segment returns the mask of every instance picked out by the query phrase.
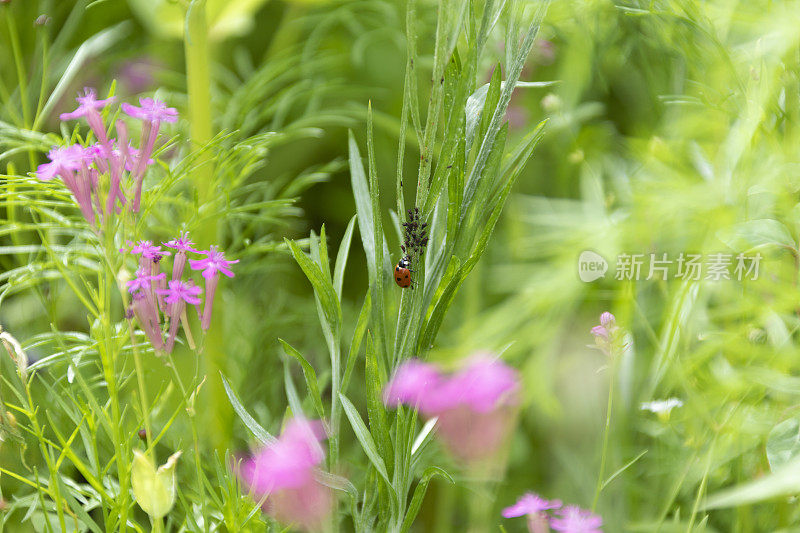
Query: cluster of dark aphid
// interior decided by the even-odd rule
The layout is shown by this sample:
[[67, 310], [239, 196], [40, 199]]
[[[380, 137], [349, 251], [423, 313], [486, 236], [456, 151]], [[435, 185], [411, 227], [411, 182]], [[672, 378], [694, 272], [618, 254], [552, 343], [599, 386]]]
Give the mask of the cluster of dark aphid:
[[428, 242], [427, 229], [426, 231], [427, 223], [420, 222], [420, 216], [418, 208], [408, 210], [408, 222], [403, 223], [404, 231], [404, 242], [401, 246], [404, 255], [395, 267], [394, 274], [395, 283], [402, 288], [413, 288], [415, 283], [412, 279], [411, 274], [415, 271], [411, 268], [412, 264], [412, 255], [416, 257], [420, 257]]
[[412, 255], [419, 256], [427, 245], [428, 241], [427, 229], [427, 223], [421, 222], [420, 219], [419, 209], [415, 207], [414, 209], [409, 209], [407, 213], [408, 215], [408, 222], [403, 223], [404, 231], [404, 244], [400, 246], [407, 259]]

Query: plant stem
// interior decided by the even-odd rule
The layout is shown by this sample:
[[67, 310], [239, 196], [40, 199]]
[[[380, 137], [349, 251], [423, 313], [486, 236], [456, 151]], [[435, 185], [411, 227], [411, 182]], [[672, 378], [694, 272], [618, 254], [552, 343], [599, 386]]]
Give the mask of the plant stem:
[[111, 427], [120, 485], [119, 499], [119, 523], [120, 531], [127, 531], [127, 521], [129, 489], [129, 456], [125, 444], [129, 440], [122, 437], [121, 424], [121, 413], [115, 367], [115, 354], [114, 329], [111, 323], [111, 285], [115, 283], [115, 263], [111, 259], [114, 248], [113, 237], [113, 223], [107, 220], [103, 234], [104, 240], [104, 252], [106, 260], [106, 267], [103, 274], [104, 278], [98, 285], [99, 295], [97, 303], [99, 318], [102, 328], [102, 338], [97, 340], [104, 378], [106, 382], [111, 406]]
[[[206, 15], [206, 0], [192, 0], [186, 14], [186, 24], [185, 47], [187, 78], [187, 88], [189, 104], [189, 118], [192, 149], [196, 150], [204, 148], [212, 139], [213, 132], [210, 103], [211, 99], [210, 89], [209, 52]], [[201, 154], [193, 172], [195, 184], [198, 190], [201, 205], [208, 201], [212, 191], [213, 167], [209, 154]]]
[[6, 12], [6, 18], [10, 41], [17, 73], [21, 104], [23, 121], [23, 126], [27, 128], [31, 125], [30, 116], [29, 104], [27, 100], [27, 77], [21, 52], [21, 45], [19, 40], [19, 36], [14, 18], [8, 9]]
[[607, 405], [607, 410], [604, 431], [600, 466], [593, 500], [591, 510], [595, 511], [603, 484], [605, 468], [607, 457], [608, 445], [610, 430], [610, 425], [613, 405], [614, 389], [616, 369], [616, 354], [612, 351], [612, 361], [611, 372]]
[[209, 522], [206, 515], [206, 505], [205, 488], [203, 482], [199, 440], [197, 429], [196, 418], [195, 401], [190, 399], [190, 395], [184, 385], [177, 368], [172, 361], [167, 360], [166, 364], [172, 371], [172, 376], [182, 395], [183, 399], [190, 422], [195, 460], [195, 471], [198, 495], [201, 500], [201, 507], [205, 531], [208, 531], [208, 526]]
[[[23, 127], [27, 129], [31, 127], [32, 122], [29, 108], [28, 95], [27, 76], [21, 51], [21, 45], [15, 21], [9, 10], [5, 11], [10, 41], [16, 67], [22, 112]], [[31, 168], [36, 168], [35, 161], [35, 156], [32, 150], [28, 150], [29, 163]]]
[[65, 506], [60, 493], [59, 474], [58, 469], [48, 448], [44, 430], [39, 423], [36, 415], [37, 409], [34, 403], [30, 390], [30, 382], [24, 383], [29, 412], [29, 418], [33, 432], [39, 442], [39, 447], [49, 471], [52, 490], [51, 496], [55, 505], [60, 526], [65, 531], [65, 520], [63, 510]]
[[[193, 177], [199, 200], [198, 210], [202, 221], [196, 233], [198, 243], [202, 246], [207, 246], [218, 241], [218, 219], [213, 208], [214, 198], [214, 172], [213, 159], [207, 149], [213, 137], [213, 125], [211, 111], [211, 80], [209, 66], [211, 61], [206, 14], [206, 0], [192, 0], [186, 14], [185, 48], [189, 107], [190, 136], [193, 150], [199, 150]], [[206, 404], [203, 409], [213, 445], [218, 450], [223, 452], [232, 434], [232, 411], [221, 381], [220, 372], [227, 375], [223, 341], [219, 333], [211, 332], [205, 338], [204, 347], [208, 393], [205, 397]]]
[[139, 351], [136, 343], [132, 321], [128, 319], [129, 332], [131, 340], [131, 344], [134, 355], [135, 369], [138, 385], [144, 426], [146, 435], [147, 453], [152, 455], [152, 436], [146, 387], [144, 378], [144, 374]]

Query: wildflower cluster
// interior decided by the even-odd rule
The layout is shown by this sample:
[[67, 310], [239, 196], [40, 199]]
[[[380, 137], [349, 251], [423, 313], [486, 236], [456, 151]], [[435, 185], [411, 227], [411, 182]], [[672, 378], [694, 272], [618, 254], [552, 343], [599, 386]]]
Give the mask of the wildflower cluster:
[[306, 530], [319, 530], [332, 508], [334, 500], [329, 488], [317, 480], [316, 474], [318, 467], [325, 459], [325, 454], [319, 442], [326, 437], [322, 424], [318, 421], [311, 421], [301, 418], [295, 418], [288, 421], [280, 437], [243, 461], [238, 468], [239, 477], [258, 501], [263, 500], [262, 509], [284, 524], [291, 524]]
[[529, 492], [520, 497], [515, 504], [502, 510], [502, 515], [507, 518], [526, 516], [528, 520], [528, 529], [530, 533], [546, 533], [552, 530], [567, 533], [600, 533], [603, 521], [601, 517], [579, 507], [572, 505], [563, 507], [560, 500], [546, 500], [534, 493]]
[[[132, 294], [132, 302], [128, 315], [136, 317], [155, 349], [170, 353], [173, 349], [179, 323], [183, 326], [189, 346], [194, 347], [186, 312], [187, 305], [194, 305], [201, 319], [201, 326], [204, 332], [210, 327], [215, 293], [221, 274], [234, 277], [229, 265], [239, 262], [226, 260], [223, 253], [213, 246], [206, 250], [195, 250], [191, 241], [185, 232], [180, 237], [161, 244], [174, 250], [174, 255], [170, 280], [162, 269], [162, 259], [172, 254], [149, 241], [140, 241], [132, 245], [128, 252], [140, 256], [135, 277], [127, 282], [128, 291]], [[187, 259], [191, 269], [201, 271], [205, 282], [205, 298], [201, 300], [202, 289], [190, 279], [183, 280]], [[166, 344], [163, 338], [161, 318], [162, 314], [169, 327]], [[203, 255], [200, 259], [188, 259], [189, 254]]]
[[176, 122], [178, 115], [176, 109], [167, 107], [163, 102], [149, 98], [141, 98], [139, 107], [126, 103], [121, 106], [123, 112], [129, 116], [142, 121], [139, 149], [135, 148], [130, 144], [127, 126], [124, 121], [118, 120], [115, 125], [116, 139], [110, 138], [100, 111], [113, 102], [114, 98], [98, 99], [95, 89], [86, 88], [84, 94], [77, 98], [79, 106], [74, 111], [60, 115], [62, 122], [84, 117], [98, 142], [88, 146], [78, 144], [52, 148], [48, 154], [50, 162], [40, 165], [37, 170], [39, 180], [48, 181], [58, 176], [72, 193], [83, 215], [90, 224], [99, 227], [104, 219], [125, 209], [135, 213], [140, 209], [143, 181], [147, 168], [154, 163], [152, 156], [159, 134], [162, 122]]
[[437, 417], [438, 433], [449, 450], [458, 458], [469, 461], [489, 458], [499, 450], [510, 433], [516, 409], [519, 380], [517, 372], [489, 354], [480, 353], [471, 357], [463, 368], [449, 376], [443, 374], [433, 365], [413, 359], [405, 362], [397, 370], [384, 391], [384, 403], [392, 408], [402, 403], [416, 408], [429, 418]]

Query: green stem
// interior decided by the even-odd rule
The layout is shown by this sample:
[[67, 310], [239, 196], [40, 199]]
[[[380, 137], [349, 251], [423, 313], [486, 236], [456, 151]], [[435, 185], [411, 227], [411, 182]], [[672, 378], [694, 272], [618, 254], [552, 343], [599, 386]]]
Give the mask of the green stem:
[[[213, 159], [207, 149], [213, 138], [213, 125], [211, 111], [211, 79], [209, 67], [211, 62], [206, 15], [206, 0], [192, 0], [186, 14], [185, 54], [186, 59], [190, 130], [192, 149], [199, 150], [193, 177], [199, 200], [200, 225], [195, 233], [199, 245], [206, 246], [218, 242], [218, 221], [214, 206], [214, 170]], [[207, 381], [207, 392], [203, 409], [214, 447], [223, 452], [232, 435], [232, 411], [221, 381], [220, 373], [227, 374], [223, 340], [219, 333], [212, 332], [205, 338], [204, 347]]]
[[[19, 40], [19, 36], [14, 19], [9, 10], [6, 10], [6, 17], [10, 41], [16, 67], [20, 94], [20, 100], [22, 111], [23, 124], [24, 128], [29, 129], [32, 123], [29, 106], [28, 97], [27, 74], [25, 70], [21, 49], [21, 44]], [[30, 167], [33, 170], [36, 166], [36, 162], [34, 152], [30, 149], [28, 152]]]
[[603, 485], [610, 430], [611, 417], [612, 413], [616, 367], [616, 357], [612, 351], [612, 361], [610, 381], [607, 405], [607, 410], [604, 431], [600, 466], [593, 500], [591, 510], [595, 511]]
[[209, 521], [206, 515], [206, 505], [205, 488], [203, 482], [199, 440], [197, 429], [196, 419], [195, 400], [191, 399], [176, 367], [172, 361], [167, 360], [166, 365], [171, 369], [174, 382], [178, 387], [181, 392], [186, 409], [189, 417], [195, 456], [195, 471], [197, 486], [197, 490], [201, 500], [201, 512], [205, 526], [205, 531], [208, 531], [208, 527]]
[[18, 33], [14, 19], [10, 12], [6, 10], [6, 18], [11, 46], [17, 73], [24, 127], [28, 128], [31, 124], [30, 119], [30, 112], [27, 97], [27, 75], [25, 71], [21, 50], [21, 46]]
[[127, 531], [127, 522], [129, 490], [129, 456], [125, 444], [129, 440], [122, 437], [122, 426], [118, 386], [116, 378], [115, 363], [116, 354], [114, 338], [114, 329], [111, 323], [111, 285], [116, 283], [114, 270], [115, 262], [111, 259], [114, 248], [113, 237], [113, 223], [109, 221], [106, 225], [103, 235], [105, 242], [104, 250], [107, 264], [103, 274], [104, 278], [99, 285], [99, 291], [98, 306], [104, 306], [98, 309], [99, 317], [102, 327], [102, 338], [97, 340], [104, 378], [106, 382], [112, 411], [111, 424], [112, 435], [117, 465], [120, 487], [119, 498], [119, 521], [120, 531]]
[[132, 321], [128, 319], [129, 332], [131, 340], [131, 344], [134, 355], [135, 369], [138, 384], [143, 420], [146, 436], [147, 450], [148, 454], [152, 454], [152, 435], [147, 397], [147, 394], [140, 354], [136, 342]]
[[[209, 67], [210, 60], [206, 14], [206, 0], [192, 0], [186, 14], [185, 48], [189, 110], [188, 116], [191, 127], [190, 133], [193, 150], [203, 149], [213, 138], [213, 128], [211, 114], [211, 98], [210, 87], [211, 81]], [[212, 192], [213, 167], [209, 154], [205, 153], [201, 155], [192, 174], [198, 191], [201, 205], [208, 201]]]
[[41, 32], [42, 52], [42, 75], [40, 85], [40, 89], [37, 104], [37, 108], [33, 119], [33, 123], [31, 127], [32, 131], [37, 131], [41, 121], [44, 117], [42, 115], [42, 110], [47, 97], [49, 66], [48, 56], [49, 54], [49, 43], [46, 31], [42, 30]]
[[439, 533], [451, 533], [453, 526], [453, 514], [457, 504], [458, 490], [458, 486], [448, 483], [442, 482], [438, 484], [438, 489], [436, 497], [437, 501], [436, 512], [433, 530]]
[[24, 385], [28, 402], [29, 418], [33, 432], [39, 442], [40, 450], [48, 468], [50, 476], [50, 482], [49, 484], [52, 489], [51, 498], [52, 496], [56, 509], [60, 526], [65, 532], [65, 519], [63, 511], [65, 505], [60, 494], [59, 473], [47, 445], [47, 441], [42, 427], [39, 423], [36, 415], [37, 409], [33, 401], [30, 391], [30, 381]]

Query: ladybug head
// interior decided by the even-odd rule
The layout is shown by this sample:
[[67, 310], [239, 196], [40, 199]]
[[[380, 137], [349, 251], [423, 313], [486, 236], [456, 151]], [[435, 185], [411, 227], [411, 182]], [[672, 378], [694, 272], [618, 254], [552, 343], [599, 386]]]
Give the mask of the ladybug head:
[[407, 257], [404, 257], [400, 259], [398, 263], [398, 267], [405, 269], [408, 269], [410, 266], [410, 262]]

